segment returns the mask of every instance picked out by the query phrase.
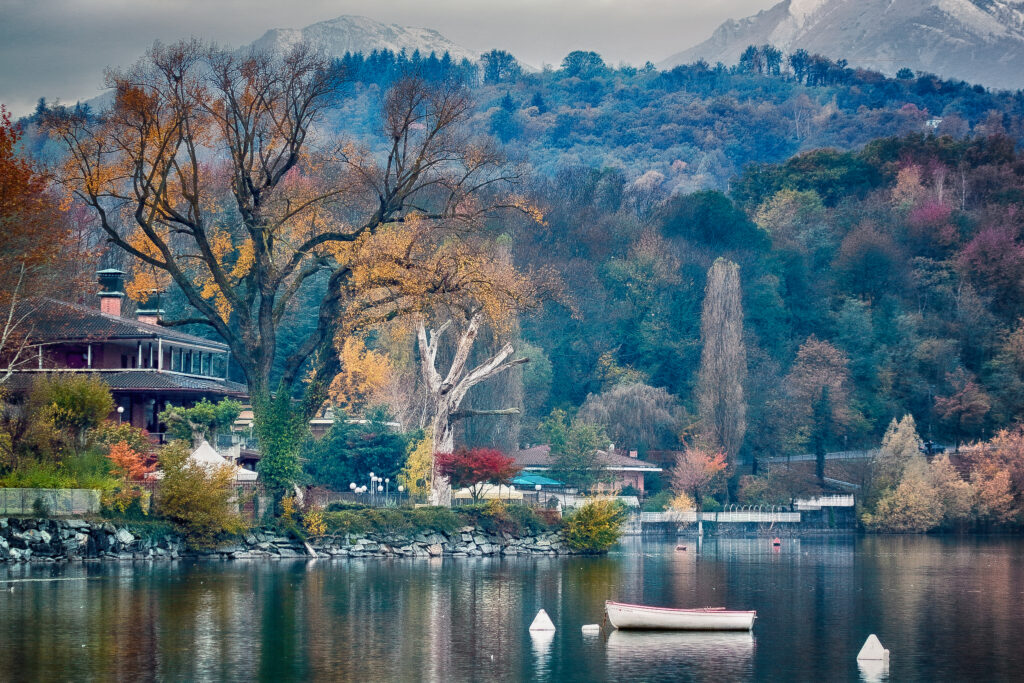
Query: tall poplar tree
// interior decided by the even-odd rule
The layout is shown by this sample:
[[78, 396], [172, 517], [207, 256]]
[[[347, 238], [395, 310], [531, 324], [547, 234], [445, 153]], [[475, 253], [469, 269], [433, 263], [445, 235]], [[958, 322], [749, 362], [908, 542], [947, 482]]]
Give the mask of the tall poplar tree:
[[744, 439], [746, 428], [746, 409], [743, 385], [747, 374], [746, 353], [743, 337], [743, 315], [738, 264], [719, 257], [709, 269], [702, 314], [702, 334], [703, 348], [697, 389], [700, 418], [705, 436], [727, 454], [730, 464], [734, 464]]

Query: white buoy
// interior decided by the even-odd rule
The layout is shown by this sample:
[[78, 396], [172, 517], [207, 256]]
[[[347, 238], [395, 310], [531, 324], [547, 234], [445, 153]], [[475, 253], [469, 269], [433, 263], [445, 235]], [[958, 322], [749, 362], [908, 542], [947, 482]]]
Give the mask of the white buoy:
[[535, 632], [539, 631], [544, 632], [551, 632], [555, 631], [555, 626], [545, 611], [546, 610], [541, 609], [529, 627], [529, 632]]
[[875, 634], [871, 634], [866, 640], [857, 657], [857, 661], [888, 661], [890, 651], [884, 648]]
[[595, 634], [600, 633], [600, 624], [586, 624], [582, 626], [582, 632], [586, 634]]

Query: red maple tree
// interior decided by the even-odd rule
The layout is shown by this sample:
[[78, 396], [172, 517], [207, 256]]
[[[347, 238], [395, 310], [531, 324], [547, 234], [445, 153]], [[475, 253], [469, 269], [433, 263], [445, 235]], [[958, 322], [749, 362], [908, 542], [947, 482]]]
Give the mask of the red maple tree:
[[435, 454], [438, 470], [442, 475], [449, 478], [453, 488], [467, 488], [476, 503], [483, 491], [483, 484], [489, 483], [506, 484], [522, 469], [515, 465], [515, 460], [496, 449], [480, 448], [467, 449], [463, 448], [452, 452]]

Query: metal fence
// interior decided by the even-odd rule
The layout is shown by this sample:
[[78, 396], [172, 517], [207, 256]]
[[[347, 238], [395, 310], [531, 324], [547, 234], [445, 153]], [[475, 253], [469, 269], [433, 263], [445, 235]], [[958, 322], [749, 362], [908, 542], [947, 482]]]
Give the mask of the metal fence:
[[29, 515], [41, 513], [60, 516], [87, 514], [96, 514], [100, 512], [100, 494], [99, 490], [79, 489], [46, 489], [0, 488], [0, 515]]
[[[799, 523], [801, 519], [801, 512], [773, 510], [769, 507], [757, 506], [755, 507], [716, 512], [702, 512], [702, 520], [710, 522], [737, 523]], [[684, 523], [697, 522], [697, 511], [667, 511], [665, 512], [641, 512], [641, 523], [663, 523], [667, 522]]]
[[820, 496], [808, 499], [797, 499], [794, 507], [798, 510], [819, 510], [823, 507], [854, 507], [855, 503], [855, 497], [851, 494], [841, 495]]

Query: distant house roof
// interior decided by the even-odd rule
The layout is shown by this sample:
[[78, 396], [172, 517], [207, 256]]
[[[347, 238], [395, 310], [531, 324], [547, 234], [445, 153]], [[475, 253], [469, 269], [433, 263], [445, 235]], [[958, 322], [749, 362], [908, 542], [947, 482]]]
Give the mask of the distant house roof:
[[[615, 471], [645, 471], [656, 472], [663, 470], [657, 465], [614, 452], [610, 452], [598, 450], [597, 457], [605, 469]], [[549, 445], [540, 445], [518, 451], [513, 454], [517, 465], [528, 470], [545, 470], [550, 468], [552, 464], [552, 459]]]
[[31, 321], [33, 338], [42, 342], [75, 341], [101, 341], [154, 339], [158, 338], [177, 343], [200, 346], [217, 351], [228, 351], [226, 344], [178, 331], [173, 328], [164, 327], [104, 313], [94, 308], [47, 298], [40, 298], [24, 302], [22, 306]]
[[[202, 378], [152, 370], [98, 371], [94, 373], [114, 391], [151, 391], [163, 393], [207, 393], [227, 396], [246, 397], [248, 393], [246, 385], [235, 382], [210, 378]], [[34, 378], [43, 373], [27, 372], [15, 372], [3, 386], [17, 392], [21, 392], [29, 389]]]
[[526, 472], [512, 479], [512, 484], [519, 486], [526, 486], [533, 487], [537, 485], [546, 486], [562, 486], [563, 482], [552, 479], [539, 474]]

